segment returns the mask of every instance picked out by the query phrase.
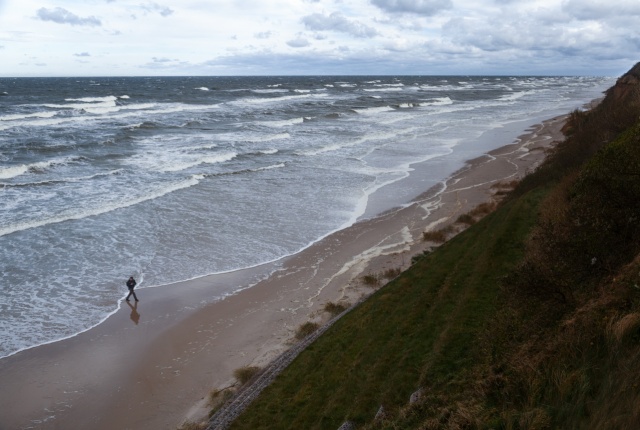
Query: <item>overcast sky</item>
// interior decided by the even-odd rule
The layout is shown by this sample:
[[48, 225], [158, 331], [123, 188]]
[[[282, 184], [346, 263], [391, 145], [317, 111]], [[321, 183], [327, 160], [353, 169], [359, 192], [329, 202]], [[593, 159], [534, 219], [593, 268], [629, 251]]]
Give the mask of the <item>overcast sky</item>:
[[640, 60], [640, 0], [179, 0], [0, 0], [0, 76], [228, 75], [401, 74], [598, 75], [619, 76]]

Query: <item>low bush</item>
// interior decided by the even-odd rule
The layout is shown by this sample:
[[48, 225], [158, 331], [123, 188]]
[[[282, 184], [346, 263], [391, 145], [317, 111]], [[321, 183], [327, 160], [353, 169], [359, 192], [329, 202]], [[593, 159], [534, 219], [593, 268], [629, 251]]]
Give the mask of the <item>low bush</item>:
[[245, 366], [235, 370], [233, 374], [236, 379], [243, 385], [253, 378], [261, 369], [255, 366]]
[[327, 302], [324, 307], [324, 310], [334, 316], [339, 314], [348, 308], [343, 304], [331, 302]]
[[312, 322], [306, 322], [300, 326], [296, 332], [295, 337], [296, 339], [301, 340], [305, 338], [314, 332], [319, 328], [319, 324]]
[[398, 276], [402, 272], [400, 268], [394, 268], [390, 269], [387, 269], [387, 270], [383, 272], [383, 278], [388, 279], [392, 279]]
[[362, 278], [363, 283], [368, 286], [372, 286], [373, 287], [379, 285], [380, 281], [379, 276], [376, 274], [367, 274], [369, 275], [364, 275]]

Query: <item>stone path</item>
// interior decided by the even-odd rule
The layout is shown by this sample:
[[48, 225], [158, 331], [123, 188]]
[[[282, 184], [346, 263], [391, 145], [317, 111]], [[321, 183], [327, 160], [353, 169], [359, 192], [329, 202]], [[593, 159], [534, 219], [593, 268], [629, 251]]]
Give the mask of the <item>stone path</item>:
[[208, 426], [206, 430], [226, 430], [231, 424], [244, 410], [275, 378], [284, 369], [308, 346], [312, 343], [338, 320], [353, 309], [363, 301], [362, 299], [355, 304], [336, 316], [296, 345], [283, 353], [269, 364], [256, 378], [253, 382], [247, 384], [238, 391], [231, 400], [230, 400], [210, 418]]

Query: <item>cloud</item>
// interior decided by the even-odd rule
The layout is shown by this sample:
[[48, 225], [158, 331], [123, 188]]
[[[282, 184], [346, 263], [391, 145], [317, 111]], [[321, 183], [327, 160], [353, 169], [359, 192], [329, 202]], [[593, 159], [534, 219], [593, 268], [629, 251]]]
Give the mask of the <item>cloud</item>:
[[82, 26], [101, 26], [102, 24], [98, 18], [91, 16], [84, 18], [80, 17], [69, 11], [63, 8], [58, 7], [54, 9], [41, 8], [37, 12], [37, 18], [43, 21], [51, 21], [60, 24], [66, 24]]
[[83, 53], [78, 53], [74, 54], [74, 56], [79, 57], [90, 57], [91, 55], [87, 52], [81, 52]]
[[168, 7], [160, 5], [156, 3], [150, 3], [141, 5], [142, 9], [148, 12], [158, 12], [161, 16], [166, 17], [171, 16], [174, 12], [174, 11]]
[[445, 10], [451, 9], [453, 5], [451, 0], [371, 0], [371, 3], [385, 11], [393, 13], [408, 13], [431, 16]]
[[254, 36], [258, 39], [268, 39], [272, 36], [272, 32], [271, 31], [267, 31], [265, 32], [261, 32], [257, 33], [256, 32]]
[[333, 31], [346, 33], [358, 37], [367, 38], [371, 38], [378, 35], [378, 33], [375, 29], [362, 24], [356, 21], [351, 21], [338, 12], [335, 12], [327, 16], [322, 14], [316, 13], [303, 17], [302, 21], [306, 28], [316, 31]]
[[306, 38], [302, 37], [297, 38], [286, 42], [288, 46], [295, 48], [306, 47], [310, 45], [310, 43]]
[[618, 0], [615, 2], [603, 2], [600, 0], [568, 0], [562, 4], [563, 11], [580, 20], [601, 20], [605, 18], [627, 15], [639, 17], [640, 13], [640, 3], [636, 0]]

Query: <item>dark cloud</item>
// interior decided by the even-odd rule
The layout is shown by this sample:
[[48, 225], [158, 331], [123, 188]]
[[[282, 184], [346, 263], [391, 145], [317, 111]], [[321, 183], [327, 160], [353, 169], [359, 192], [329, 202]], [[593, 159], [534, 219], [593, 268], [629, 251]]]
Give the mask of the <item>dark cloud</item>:
[[94, 16], [84, 17], [86, 18], [80, 17], [69, 11], [63, 8], [58, 7], [53, 9], [42, 8], [37, 11], [37, 18], [44, 21], [49, 21], [61, 24], [66, 24], [82, 26], [101, 26], [102, 24], [100, 20]]
[[371, 0], [371, 3], [376, 6], [385, 11], [393, 13], [409, 13], [430, 16], [434, 15], [443, 10], [451, 9], [453, 5], [451, 0]]
[[315, 13], [302, 18], [302, 22], [308, 29], [316, 31], [334, 31], [346, 33], [357, 37], [370, 38], [378, 35], [378, 32], [372, 28], [355, 21], [351, 21], [338, 12], [335, 12], [330, 15], [326, 15]]

